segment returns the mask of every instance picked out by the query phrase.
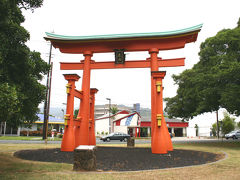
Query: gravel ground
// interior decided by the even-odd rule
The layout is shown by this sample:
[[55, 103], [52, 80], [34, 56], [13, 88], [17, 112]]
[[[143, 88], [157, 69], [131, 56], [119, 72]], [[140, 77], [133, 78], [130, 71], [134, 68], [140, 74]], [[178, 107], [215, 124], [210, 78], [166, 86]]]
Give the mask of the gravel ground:
[[[97, 169], [101, 171], [132, 171], [141, 170], [160, 169], [185, 166], [196, 165], [217, 161], [217, 160], [221, 159], [221, 155], [206, 152], [186, 150], [180, 150], [178, 149], [163, 155], [159, 154], [152, 154], [150, 148], [135, 148], [113, 147], [97, 147], [96, 155], [97, 159]], [[14, 156], [24, 159], [28, 160], [48, 162], [66, 163], [73, 164], [73, 152], [61, 152], [59, 148], [54, 149], [49, 149], [27, 150], [22, 150], [15, 153]]]

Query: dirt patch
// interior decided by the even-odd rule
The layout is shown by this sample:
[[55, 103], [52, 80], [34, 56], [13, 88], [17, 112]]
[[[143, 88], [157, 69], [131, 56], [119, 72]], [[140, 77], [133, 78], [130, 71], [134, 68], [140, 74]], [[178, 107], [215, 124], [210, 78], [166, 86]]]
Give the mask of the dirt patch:
[[[180, 150], [178, 149], [163, 155], [161, 154], [151, 154], [151, 148], [135, 148], [113, 147], [97, 147], [96, 155], [97, 159], [97, 169], [104, 171], [134, 171], [139, 170], [162, 169], [167, 168], [178, 167], [203, 164], [216, 161], [224, 157], [218, 154], [211, 153], [198, 151], [184, 150]], [[14, 156], [24, 159], [28, 160], [48, 162], [66, 163], [73, 164], [73, 152], [61, 152], [59, 148], [54, 149], [49, 149], [27, 150], [22, 150], [15, 153], [14, 152]]]

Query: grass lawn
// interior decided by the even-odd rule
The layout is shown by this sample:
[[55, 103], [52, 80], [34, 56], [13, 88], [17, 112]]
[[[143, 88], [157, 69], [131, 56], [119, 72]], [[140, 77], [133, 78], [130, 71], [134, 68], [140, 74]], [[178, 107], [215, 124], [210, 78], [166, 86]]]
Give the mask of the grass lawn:
[[[115, 172], [111, 173], [91, 172], [72, 172], [72, 165], [61, 163], [52, 163], [38, 162], [23, 160], [13, 157], [13, 153], [18, 150], [25, 149], [52, 148], [60, 147], [60, 144], [47, 144], [49, 145], [41, 144], [0, 144], [0, 179], [35, 179], [82, 179], [80, 180], [88, 179], [92, 179], [96, 180], [101, 179], [128, 179], [130, 180], [135, 179], [139, 180], [144, 179], [181, 179], [187, 180], [188, 179], [210, 179], [217, 180], [215, 179], [240, 180], [240, 141], [231, 143], [227, 142], [210, 143], [188, 144], [180, 144], [174, 145], [174, 149], [187, 149], [219, 153], [225, 152], [227, 154], [227, 158], [216, 163], [197, 166], [162, 170], [157, 170], [133, 172]], [[140, 144], [136, 146], [144, 147], [149, 146], [150, 145]], [[107, 146], [113, 146], [112, 144]]]
[[[28, 140], [39, 141], [37, 140], [41, 141], [42, 139], [42, 137], [38, 136], [27, 136], [29, 137], [25, 136], [0, 136], [0, 140]], [[61, 138], [54, 137], [54, 141], [60, 141], [63, 139]], [[51, 137], [48, 137], [49, 142], [50, 141], [52, 140]]]

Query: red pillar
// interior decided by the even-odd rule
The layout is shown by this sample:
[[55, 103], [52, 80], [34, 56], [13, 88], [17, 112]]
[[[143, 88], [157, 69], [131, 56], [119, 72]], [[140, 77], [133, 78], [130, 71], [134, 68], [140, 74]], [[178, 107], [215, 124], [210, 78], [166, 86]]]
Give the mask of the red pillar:
[[[156, 105], [155, 96], [156, 96], [154, 91], [155, 89], [152, 75], [151, 77], [151, 146], [152, 148], [155, 147], [154, 143], [152, 143], [156, 141], [154, 141], [155, 135], [155, 130], [154, 132], [155, 124], [155, 118], [153, 117], [156, 117]], [[151, 67], [151, 71], [158, 71], [158, 62], [157, 64], [158, 58], [157, 56], [159, 51], [157, 48], [153, 48], [149, 50], [150, 55]]]
[[79, 136], [80, 136], [79, 143], [79, 145], [89, 145], [89, 128], [90, 110], [90, 69], [90, 64], [92, 55], [93, 55], [91, 51], [85, 51], [83, 55], [85, 57], [83, 70], [82, 89], [83, 95], [80, 112], [81, 120]]
[[90, 91], [91, 97], [90, 110], [90, 114], [89, 129], [89, 145], [96, 145], [95, 129], [94, 111], [95, 101], [95, 95], [98, 91], [99, 90], [95, 88], [91, 88]]
[[162, 89], [163, 91], [162, 84], [162, 79], [164, 78], [165, 74], [165, 72], [164, 72], [155, 71], [151, 73], [152, 79], [153, 77], [153, 82], [154, 94], [155, 98], [154, 99], [156, 107], [153, 107], [156, 109], [156, 113], [154, 117], [152, 119], [154, 122], [154, 130], [152, 134], [154, 134], [151, 136], [154, 136], [152, 144], [152, 153], [160, 154], [164, 154], [167, 153], [167, 148], [166, 141], [163, 124], [163, 115], [162, 96]]
[[64, 74], [65, 79], [68, 81], [67, 88], [67, 103], [65, 119], [65, 126], [64, 133], [61, 146], [61, 151], [73, 151], [75, 148], [75, 144], [74, 125], [73, 118], [74, 102], [74, 97], [75, 81], [78, 81], [80, 77], [78, 75], [74, 74]]
[[157, 108], [158, 110], [162, 115], [161, 130], [164, 137], [164, 140], [166, 144], [167, 151], [172, 151], [173, 149], [172, 143], [168, 130], [167, 126], [163, 113], [163, 85], [162, 87], [163, 82], [162, 81], [165, 75], [165, 72], [157, 71], [159, 72], [153, 72], [152, 75], [155, 80], [156, 86], [159, 86], [155, 89], [158, 91], [157, 88], [160, 88], [160, 92], [158, 92], [157, 91], [157, 95], [156, 100], [159, 104]]
[[166, 143], [167, 149], [167, 151], [173, 151], [173, 147], [172, 142], [168, 129], [164, 116], [163, 115], [162, 123], [163, 129], [165, 136]]
[[83, 101], [84, 100], [80, 99], [80, 103], [79, 110], [76, 121], [75, 132], [75, 147], [78, 147], [79, 146], [81, 142], [80, 141], [81, 137], [80, 136], [80, 127], [82, 119], [81, 113], [82, 115], [81, 108], [83, 105]]
[[[163, 114], [163, 103], [162, 90], [163, 92], [162, 84], [162, 80], [165, 76], [165, 72], [162, 72], [158, 71], [158, 57], [157, 57], [159, 50], [155, 48], [153, 48], [149, 50], [150, 55], [151, 67], [152, 74], [151, 75], [151, 119], [152, 137], [151, 141], [152, 149], [152, 153], [160, 154], [164, 154], [168, 151], [169, 151], [173, 150], [172, 145], [171, 139], [167, 129], [166, 123]], [[161, 120], [161, 126], [159, 123]]]

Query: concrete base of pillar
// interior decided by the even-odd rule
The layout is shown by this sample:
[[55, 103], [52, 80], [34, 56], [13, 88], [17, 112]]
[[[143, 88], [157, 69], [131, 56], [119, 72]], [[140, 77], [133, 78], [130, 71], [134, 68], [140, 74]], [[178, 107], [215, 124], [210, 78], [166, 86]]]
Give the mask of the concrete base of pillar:
[[79, 145], [74, 151], [74, 163], [73, 170], [76, 171], [95, 171], [96, 169], [96, 146]]

